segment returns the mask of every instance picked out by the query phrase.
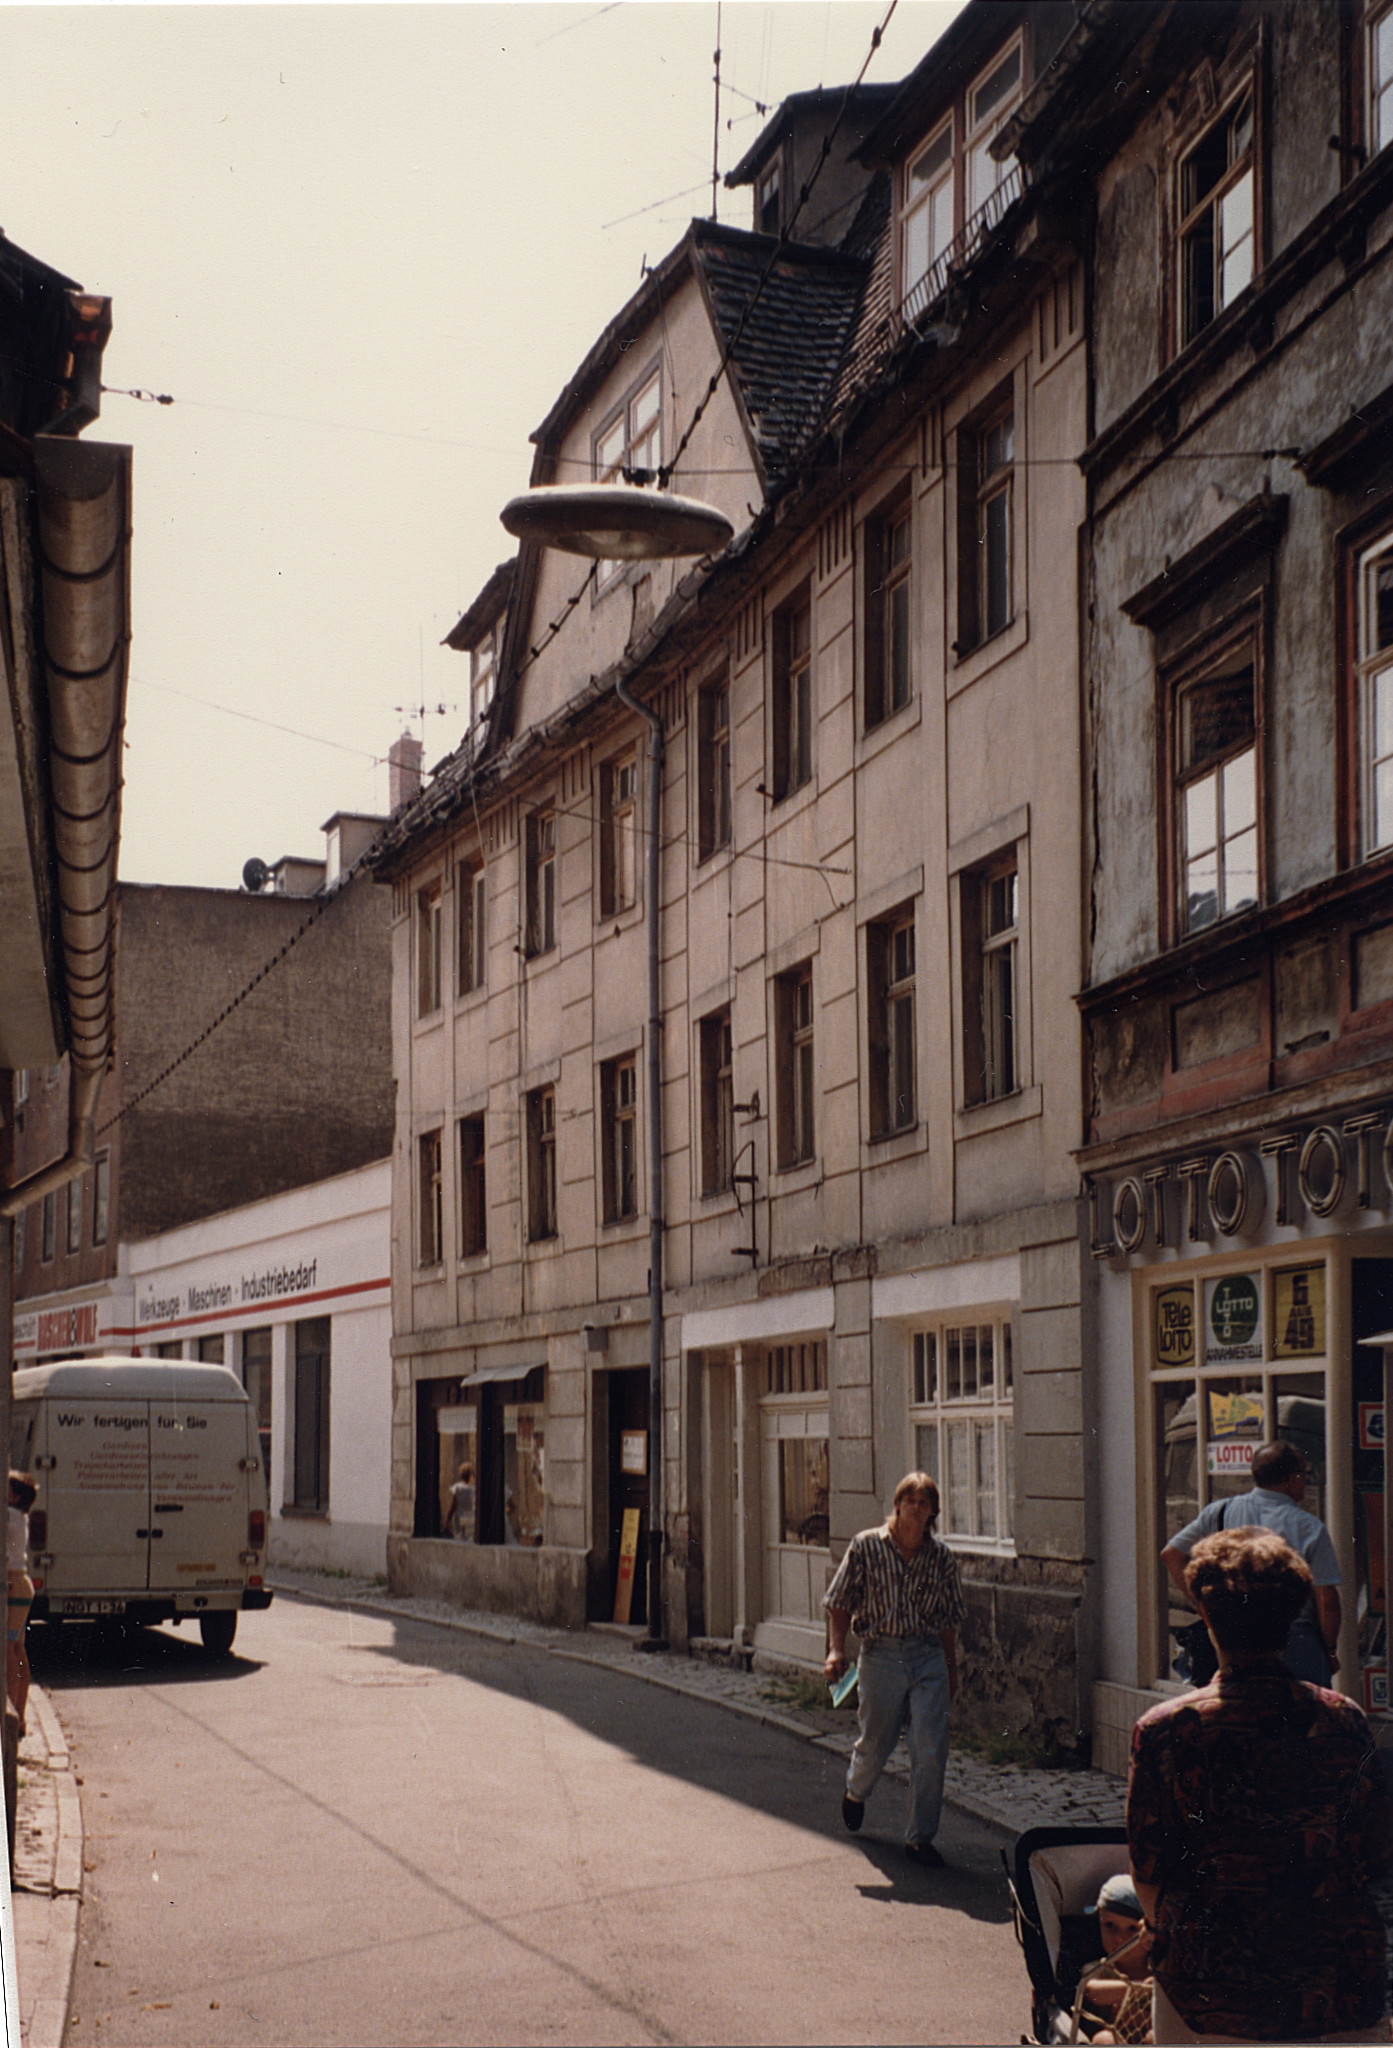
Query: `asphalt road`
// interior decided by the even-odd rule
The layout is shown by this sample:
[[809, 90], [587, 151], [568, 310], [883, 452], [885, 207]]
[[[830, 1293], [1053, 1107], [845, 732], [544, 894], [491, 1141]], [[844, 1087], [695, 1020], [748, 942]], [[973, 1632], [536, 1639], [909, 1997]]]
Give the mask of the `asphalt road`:
[[191, 1630], [104, 1637], [79, 1624], [42, 1637], [31, 1658], [66, 1727], [83, 1787], [87, 1871], [68, 2042], [238, 2047], [262, 2043], [1014, 2042], [1028, 2019], [1027, 1990], [992, 1831], [949, 1813], [939, 1840], [953, 1867], [936, 1874], [909, 1867], [898, 1847], [903, 1791], [882, 1787], [856, 1839], [839, 1822], [840, 1761], [791, 1736], [625, 1676], [416, 1622], [397, 1622], [280, 1598], [268, 1613], [243, 1617], [233, 1658], [210, 1666]]

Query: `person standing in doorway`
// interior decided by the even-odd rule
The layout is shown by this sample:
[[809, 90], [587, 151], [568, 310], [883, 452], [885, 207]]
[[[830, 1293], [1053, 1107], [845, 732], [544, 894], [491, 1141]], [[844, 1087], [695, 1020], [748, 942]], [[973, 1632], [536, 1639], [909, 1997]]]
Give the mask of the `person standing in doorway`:
[[1338, 1667], [1337, 1645], [1341, 1621], [1341, 1572], [1332, 1540], [1323, 1523], [1301, 1505], [1309, 1480], [1309, 1467], [1303, 1453], [1289, 1442], [1279, 1440], [1260, 1447], [1251, 1459], [1252, 1491], [1226, 1500], [1212, 1501], [1169, 1541], [1160, 1556], [1175, 1586], [1185, 1595], [1187, 1564], [1198, 1541], [1222, 1529], [1263, 1527], [1273, 1530], [1307, 1563], [1313, 1591], [1292, 1625], [1282, 1660], [1293, 1677], [1327, 1687]]
[[905, 1851], [911, 1861], [932, 1869], [944, 1866], [934, 1840], [940, 1821], [948, 1754], [949, 1708], [959, 1686], [955, 1635], [966, 1611], [956, 1559], [931, 1534], [939, 1512], [939, 1489], [931, 1475], [912, 1471], [897, 1484], [888, 1521], [853, 1537], [825, 1596], [830, 1645], [824, 1669], [832, 1683], [848, 1669], [846, 1645], [849, 1628], [861, 1639], [857, 1670], [859, 1734], [850, 1761], [842, 1805], [843, 1822], [852, 1833], [861, 1828], [866, 1802], [906, 1725], [911, 1772]]

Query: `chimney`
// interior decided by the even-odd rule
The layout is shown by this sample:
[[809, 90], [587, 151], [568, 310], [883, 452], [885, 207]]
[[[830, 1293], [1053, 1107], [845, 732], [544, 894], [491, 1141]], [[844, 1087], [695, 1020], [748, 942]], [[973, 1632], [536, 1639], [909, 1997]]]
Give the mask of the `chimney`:
[[406, 731], [392, 745], [389, 751], [389, 809], [394, 814], [420, 793], [422, 776], [423, 742]]

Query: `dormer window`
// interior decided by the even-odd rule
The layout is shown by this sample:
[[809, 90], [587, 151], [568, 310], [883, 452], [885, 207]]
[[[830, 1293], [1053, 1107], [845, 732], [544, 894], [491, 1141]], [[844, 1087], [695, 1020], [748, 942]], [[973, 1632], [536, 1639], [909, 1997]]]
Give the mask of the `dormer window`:
[[[611, 483], [629, 480], [656, 481], [662, 463], [661, 370], [656, 364], [640, 378], [602, 425], [592, 444], [592, 469], [596, 482]], [[601, 589], [614, 581], [624, 564], [618, 561], [601, 560], [598, 565], [598, 584]]]
[[1018, 37], [970, 87], [967, 98], [967, 212], [969, 220], [990, 200], [1011, 170], [1011, 162], [999, 162], [990, 154], [990, 145], [1021, 99], [1023, 86], [1023, 44]]
[[907, 297], [950, 247], [954, 232], [954, 125], [951, 115], [906, 168], [901, 223], [901, 296]]
[[486, 640], [470, 651], [470, 730], [478, 731], [485, 721], [494, 693], [496, 674], [496, 657], [495, 634], [491, 632]]
[[777, 158], [760, 176], [756, 184], [755, 216], [757, 232], [776, 237], [781, 230], [781, 187], [780, 168]]

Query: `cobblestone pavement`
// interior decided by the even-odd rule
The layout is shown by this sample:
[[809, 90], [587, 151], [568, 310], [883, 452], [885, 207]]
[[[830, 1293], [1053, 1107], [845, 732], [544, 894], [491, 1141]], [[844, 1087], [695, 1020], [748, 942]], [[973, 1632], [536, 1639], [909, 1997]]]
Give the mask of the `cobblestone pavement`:
[[[277, 1568], [267, 1580], [279, 1592], [364, 1609], [392, 1618], [411, 1617], [507, 1643], [523, 1643], [569, 1660], [619, 1669], [646, 1682], [707, 1699], [727, 1709], [844, 1755], [849, 1753], [856, 1732], [853, 1712], [802, 1703], [809, 1681], [774, 1671], [740, 1669], [685, 1652], [643, 1653], [634, 1648], [640, 1631], [593, 1626], [578, 1632], [550, 1628], [516, 1617], [463, 1610], [446, 1602], [391, 1594], [383, 1581]], [[991, 1764], [955, 1751], [949, 1762], [946, 1797], [954, 1806], [1014, 1836], [1038, 1825], [1120, 1824], [1123, 1817], [1124, 1782], [1093, 1770], [1055, 1770]], [[907, 1779], [909, 1763], [902, 1743], [887, 1768], [892, 1775]]]

